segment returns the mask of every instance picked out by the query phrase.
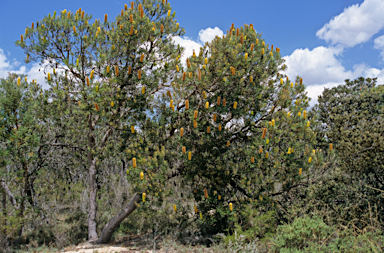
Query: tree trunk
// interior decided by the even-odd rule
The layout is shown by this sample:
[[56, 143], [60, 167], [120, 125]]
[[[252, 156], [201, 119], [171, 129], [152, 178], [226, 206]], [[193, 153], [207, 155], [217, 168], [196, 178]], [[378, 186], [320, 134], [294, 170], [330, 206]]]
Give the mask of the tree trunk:
[[127, 217], [137, 208], [136, 205], [140, 200], [140, 196], [136, 193], [134, 196], [124, 209], [121, 211], [106, 224], [99, 238], [95, 243], [98, 244], [104, 244], [109, 242], [111, 238], [113, 233], [124, 219]]
[[96, 200], [97, 196], [96, 176], [97, 170], [96, 165], [97, 157], [94, 157], [92, 152], [95, 147], [95, 139], [93, 134], [94, 128], [92, 122], [92, 115], [90, 115], [88, 121], [89, 130], [88, 137], [88, 149], [87, 160], [89, 168], [89, 176], [88, 174], [89, 180], [89, 201], [88, 224], [88, 239], [90, 240], [97, 239], [97, 226], [96, 222], [97, 204]]

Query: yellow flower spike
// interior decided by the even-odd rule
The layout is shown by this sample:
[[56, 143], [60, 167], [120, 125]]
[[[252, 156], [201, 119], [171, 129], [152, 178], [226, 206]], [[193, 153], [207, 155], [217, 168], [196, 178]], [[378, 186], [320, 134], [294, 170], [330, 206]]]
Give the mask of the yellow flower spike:
[[210, 126], [208, 126], [207, 128], [207, 132], [209, 135], [210, 131]]
[[25, 77], [25, 82], [27, 82], [27, 77]]
[[284, 82], [282, 78], [280, 78], [280, 84], [282, 85]]
[[140, 174], [140, 179], [143, 180], [144, 178], [144, 173], [142, 171]]
[[171, 13], [171, 10], [168, 10], [168, 12], [167, 16], [169, 17]]
[[[94, 104], [95, 106], [96, 111], [99, 111], [99, 107], [97, 103]], [[80, 102], [79, 100], [79, 104], [80, 106]]]
[[316, 151], [314, 150], [312, 150], [312, 151], [314, 155]]
[[174, 113], [175, 111], [175, 107], [176, 106], [172, 105], [172, 108], [171, 108]]
[[140, 58], [140, 62], [143, 62], [144, 58], [144, 54], [142, 54]]
[[193, 48], [193, 56], [195, 59], [196, 55], [195, 50]]
[[231, 203], [229, 203], [229, 209], [232, 213], [233, 209], [233, 204]]
[[90, 74], [90, 78], [92, 81], [94, 74], [94, 70], [92, 70]]
[[207, 110], [209, 107], [209, 102], [206, 102], [205, 107]]
[[88, 87], [90, 84], [90, 82], [88, 77], [86, 77], [86, 82]]
[[182, 148], [182, 153], [185, 154], [186, 152], [186, 147], [184, 145]]
[[262, 45], [263, 46], [265, 46], [265, 42], [263, 40]]
[[259, 40], [257, 38], [256, 41], [256, 45], [258, 45]]
[[333, 144], [331, 142], [329, 146], [330, 151], [334, 150], [333, 149]]
[[17, 86], [20, 86], [21, 79], [22, 78], [18, 77], [17, 82]]
[[185, 109], [188, 110], [189, 108], [189, 100], [186, 100], [185, 103]]
[[160, 30], [162, 34], [164, 30], [164, 28], [163, 23], [162, 25], [161, 23], [161, 27]]
[[201, 78], [201, 69], [199, 69], [198, 72], [198, 79], [200, 82]]
[[214, 123], [217, 119], [217, 115], [216, 112], [213, 116]]
[[262, 48], [261, 54], [264, 55], [264, 48]]
[[286, 153], [291, 154], [291, 148], [289, 146], [288, 151], [288, 152]]
[[98, 92], [98, 88], [100, 87], [96, 86], [95, 88], [96, 92]]
[[133, 14], [130, 14], [130, 23], [133, 23]]
[[266, 139], [266, 144], [269, 144], [269, 139]]
[[298, 116], [301, 117], [301, 112], [298, 112]]
[[202, 69], [206, 69], [206, 65], [201, 66], [204, 68]]
[[275, 121], [276, 120], [272, 119], [272, 126], [275, 126]]
[[293, 88], [293, 83], [291, 81], [291, 88]]
[[133, 11], [134, 7], [134, 2], [132, 0], [131, 4], [131, 8]]
[[241, 44], [245, 43], [244, 42], [244, 38], [242, 34], [240, 40]]
[[195, 207], [194, 205], [194, 210], [197, 215], [198, 212], [196, 205]]
[[73, 26], [73, 32], [76, 33], [76, 28], [77, 27]]
[[227, 147], [229, 147], [230, 143], [230, 141], [228, 139], [226, 146]]
[[108, 18], [108, 14], [105, 14], [104, 18], [104, 22], [107, 22]]
[[201, 211], [200, 214], [200, 218], [202, 221], [203, 217]]
[[130, 32], [129, 34], [132, 35], [134, 34], [134, 25], [131, 25]]
[[254, 163], [254, 157], [251, 157], [251, 163]]
[[134, 127], [135, 126], [131, 126], [131, 133], [134, 133], [135, 132]]
[[178, 29], [179, 25], [179, 23], [176, 24], [176, 29]]
[[204, 60], [204, 61], [205, 66], [208, 62], [208, 59], [206, 57]]
[[84, 14], [85, 14], [83, 10], [81, 13], [81, 18], [83, 19], [84, 18]]
[[183, 73], [182, 81], [185, 81], [186, 76], [186, 72]]
[[143, 193], [142, 196], [142, 201], [145, 202], [146, 197], [146, 193]]
[[226, 98], [223, 98], [222, 102], [223, 106], [226, 106]]
[[132, 159], [133, 167], [134, 168], [138, 167], [137, 166], [136, 162], [136, 158], [134, 158]]
[[201, 93], [203, 94], [203, 98], [206, 99], [206, 92], [204, 91]]
[[302, 168], [299, 168], [299, 174], [301, 177], [302, 173]]
[[52, 80], [51, 79], [50, 73], [48, 73], [48, 81]]
[[192, 76], [192, 72], [189, 72], [189, 78], [193, 77]]
[[237, 107], [237, 102], [234, 102], [233, 109], [236, 109]]
[[195, 119], [193, 123], [194, 124], [194, 128], [197, 128], [197, 121]]
[[303, 118], [306, 119], [306, 110], [304, 110], [303, 113]]
[[261, 147], [259, 150], [260, 155], [262, 152], [263, 154], [263, 149]]
[[307, 121], [307, 127], [311, 126], [310, 125], [310, 121]]
[[132, 67], [130, 65], [128, 68], [128, 74], [130, 75], [132, 71]]
[[263, 131], [262, 135], [262, 139], [264, 139], [266, 134], [267, 128], [264, 128]]
[[224, 83], [226, 80], [225, 76], [223, 79]]
[[289, 111], [287, 114], [288, 119], [289, 118], [291, 113]]
[[218, 195], [218, 200], [221, 200], [221, 195]]
[[218, 130], [221, 131], [222, 129], [222, 127], [220, 123], [218, 126]]
[[196, 119], [198, 115], [198, 111], [196, 109], [194, 112], [194, 119]]
[[192, 155], [190, 150], [188, 153], [188, 160], [191, 160]]
[[204, 194], [205, 198], [208, 198], [208, 195], [206, 187], [204, 190]]
[[170, 104], [169, 107], [172, 108], [173, 104], [173, 100], [170, 100]]
[[250, 76], [250, 82], [253, 83], [253, 76]]
[[142, 87], [142, 94], [145, 94], [145, 87]]
[[251, 46], [250, 51], [253, 51], [254, 47], [254, 44], [252, 42]]
[[265, 158], [268, 158], [269, 155], [267, 151], [265, 154]]
[[179, 68], [176, 64], [176, 68], [177, 72], [179, 72]]
[[114, 105], [114, 102], [112, 100], [111, 102], [111, 107], [115, 106]]
[[301, 77], [300, 80], [300, 86], [302, 83], [303, 79]]
[[184, 128], [181, 128], [180, 131], [180, 137], [183, 137], [184, 132]]
[[217, 105], [220, 105], [221, 101], [221, 97], [219, 96], [218, 95], [217, 101]]
[[141, 70], [138, 70], [138, 78], [140, 81], [141, 77]]
[[312, 160], [312, 157], [310, 157], [308, 161], [310, 164]]
[[119, 70], [117, 64], [115, 67], [115, 75], [118, 76], [119, 74]]
[[77, 59], [76, 62], [76, 67], [80, 66], [79, 65], [79, 59]]
[[270, 56], [273, 56], [273, 52], [271, 50], [269, 53]]

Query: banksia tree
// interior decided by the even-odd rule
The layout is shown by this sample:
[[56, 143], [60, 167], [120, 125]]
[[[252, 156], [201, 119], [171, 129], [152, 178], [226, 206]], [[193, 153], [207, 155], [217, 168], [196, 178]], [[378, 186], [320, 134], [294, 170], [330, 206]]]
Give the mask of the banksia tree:
[[[296, 115], [308, 107], [304, 84], [291, 87], [291, 82], [283, 72], [286, 68], [278, 51], [272, 54], [265, 41], [250, 26], [246, 25], [236, 30], [232, 29], [222, 38], [216, 37], [212, 42], [204, 46], [196, 56], [189, 57], [177, 78], [172, 88], [176, 95], [172, 98], [175, 105], [175, 113], [165, 105], [161, 115], [167, 124], [166, 138], [170, 146], [180, 150], [184, 147], [191, 152], [187, 155], [180, 151], [168, 157], [170, 167], [186, 180], [185, 187], [198, 190], [191, 192], [202, 213], [212, 209], [228, 210], [229, 201], [240, 210], [244, 200], [258, 202], [266, 208], [277, 208], [279, 214], [284, 215], [284, 210], [289, 203], [280, 202], [288, 193], [289, 189], [298, 187], [303, 177], [297, 174], [301, 167], [303, 176], [316, 161], [316, 156], [309, 152], [315, 137], [303, 116], [287, 117], [288, 112]], [[229, 215], [221, 212], [216, 212], [211, 229], [218, 231], [226, 226]], [[182, 139], [174, 134], [181, 126], [186, 130]], [[222, 198], [202, 198], [202, 196], [211, 196], [215, 190]], [[287, 155], [289, 146], [295, 151]], [[185, 100], [188, 100], [189, 109], [185, 108]], [[164, 98], [164, 106], [167, 102], [167, 97]], [[202, 52], [207, 52], [208, 58]], [[308, 163], [310, 156], [312, 161]]]
[[[52, 108], [61, 107], [55, 112], [67, 117], [66, 128], [68, 133], [79, 132], [88, 139], [75, 140], [70, 138], [66, 139], [68, 145], [82, 146], [87, 153], [87, 162], [89, 174], [89, 200], [88, 235], [89, 239], [99, 238], [98, 242], [105, 243], [111, 238], [112, 232], [119, 224], [112, 221], [99, 237], [96, 232], [96, 200], [97, 194], [96, 177], [99, 172], [97, 167], [102, 165], [110, 148], [111, 136], [120, 140], [115, 148], [124, 151], [127, 160], [137, 157], [137, 168], [133, 169], [127, 176], [129, 180], [143, 171], [147, 175], [163, 167], [164, 164], [153, 166], [143, 158], [150, 156], [154, 157], [155, 148], [151, 148], [150, 137], [143, 141], [147, 129], [153, 131], [151, 121], [147, 115], [151, 112], [152, 101], [155, 93], [165, 89], [170, 78], [169, 72], [177, 71], [170, 67], [180, 63], [176, 59], [179, 54], [178, 49], [168, 37], [182, 35], [184, 31], [177, 25], [174, 15], [168, 15], [172, 7], [157, 0], [135, 1], [134, 6], [142, 7], [126, 9], [112, 21], [105, 15], [102, 21], [96, 20], [91, 24], [91, 16], [79, 10], [74, 13], [64, 11], [56, 15], [50, 15], [39, 21], [39, 27], [27, 28], [27, 32], [16, 44], [22, 48], [32, 61], [47, 62], [42, 68], [48, 73], [47, 83], [51, 86], [49, 97]], [[148, 204], [152, 191], [146, 191], [150, 182], [137, 182], [136, 192], [146, 192]], [[141, 200], [138, 193], [130, 204], [130, 210], [137, 208], [133, 203]], [[142, 130], [132, 133], [129, 129], [132, 124]], [[132, 153], [132, 145], [136, 145], [140, 142], [140, 149]], [[157, 64], [160, 58], [163, 64], [154, 69], [152, 64]], [[57, 74], [50, 74], [52, 68], [56, 68]], [[153, 30], [153, 26], [162, 28]], [[156, 11], [156, 16], [149, 15]], [[53, 38], [52, 33], [56, 34]]]

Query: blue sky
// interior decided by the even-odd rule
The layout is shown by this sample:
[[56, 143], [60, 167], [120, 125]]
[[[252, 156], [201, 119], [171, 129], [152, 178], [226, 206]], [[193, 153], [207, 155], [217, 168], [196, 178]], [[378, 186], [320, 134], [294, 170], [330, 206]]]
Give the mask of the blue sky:
[[[330, 87], [344, 83], [345, 78], [353, 79], [360, 76], [369, 77], [378, 77], [378, 84], [384, 84], [384, 0], [297, 0], [293, 1], [279, 0], [239, 0], [235, 1], [219, 0], [196, 0], [192, 1], [182, 0], [170, 0], [171, 5], [176, 14], [176, 19], [186, 31], [184, 38], [176, 38], [175, 41], [186, 48], [186, 55], [191, 54], [193, 49], [198, 49], [204, 42], [209, 41], [216, 35], [225, 34], [232, 23], [237, 27], [252, 23], [257, 31], [262, 33], [267, 42], [281, 48], [281, 54], [285, 57], [288, 68], [287, 74], [292, 78], [298, 75], [302, 76], [307, 87], [308, 95], [313, 98], [312, 105], [316, 102], [318, 96], [325, 87]], [[14, 41], [18, 40], [24, 32], [25, 28], [49, 13], [66, 9], [74, 12], [80, 7], [95, 18], [102, 18], [107, 13], [110, 19], [118, 15], [126, 2], [117, 0], [102, 1], [96, 0], [88, 1], [75, 0], [60, 1], [52, 0], [26, 1], [19, 1], [4, 1], [0, 9], [0, 78], [6, 76], [8, 72], [28, 74], [29, 79], [38, 79], [38, 83], [43, 83], [44, 79], [36, 63], [25, 64], [23, 51], [14, 45]]]

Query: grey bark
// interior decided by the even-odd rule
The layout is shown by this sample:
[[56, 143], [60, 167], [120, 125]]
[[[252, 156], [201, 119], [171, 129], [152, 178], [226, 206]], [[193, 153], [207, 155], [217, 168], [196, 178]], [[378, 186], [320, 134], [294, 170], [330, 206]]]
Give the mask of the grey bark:
[[111, 238], [113, 233], [125, 218], [129, 216], [137, 207], [136, 205], [140, 200], [140, 196], [136, 193], [129, 203], [126, 206], [126, 207], [110, 220], [104, 227], [100, 237], [99, 238], [95, 243], [96, 244], [104, 244], [109, 242]]

